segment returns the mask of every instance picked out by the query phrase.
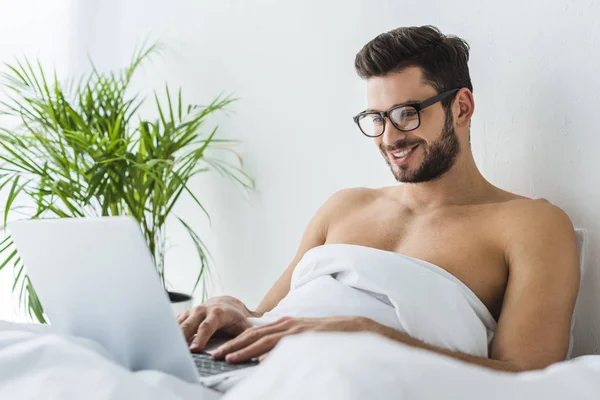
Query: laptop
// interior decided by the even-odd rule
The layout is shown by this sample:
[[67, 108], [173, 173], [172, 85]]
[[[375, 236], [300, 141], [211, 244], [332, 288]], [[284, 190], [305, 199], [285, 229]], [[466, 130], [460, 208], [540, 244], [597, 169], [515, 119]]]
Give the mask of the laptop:
[[[55, 332], [91, 339], [103, 346], [116, 362], [131, 371], [156, 370], [178, 377], [186, 381], [213, 387], [230, 378], [239, 379], [241, 370], [256, 366], [256, 361], [240, 364], [231, 364], [214, 359], [207, 352], [192, 354], [177, 321], [138, 223], [131, 217], [92, 218], [15, 221], [7, 224], [13, 240]], [[215, 348], [215, 342], [209, 342], [209, 347]]]

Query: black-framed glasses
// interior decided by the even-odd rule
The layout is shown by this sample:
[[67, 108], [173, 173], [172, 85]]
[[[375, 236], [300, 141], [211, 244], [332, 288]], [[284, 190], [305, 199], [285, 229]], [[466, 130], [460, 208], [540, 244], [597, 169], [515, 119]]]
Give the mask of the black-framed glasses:
[[384, 133], [385, 127], [385, 119], [388, 118], [394, 127], [400, 131], [405, 132], [411, 131], [416, 129], [421, 125], [420, 111], [438, 102], [442, 101], [448, 97], [458, 92], [461, 89], [452, 89], [418, 103], [414, 103], [395, 106], [388, 110], [380, 112], [374, 111], [365, 111], [360, 113], [353, 117], [354, 122], [356, 123], [363, 134], [372, 138], [380, 136]]

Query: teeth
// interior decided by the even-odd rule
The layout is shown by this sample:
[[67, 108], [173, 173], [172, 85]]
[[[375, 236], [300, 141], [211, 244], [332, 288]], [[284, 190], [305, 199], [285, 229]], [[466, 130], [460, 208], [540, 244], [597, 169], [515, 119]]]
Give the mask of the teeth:
[[396, 158], [401, 158], [405, 156], [411, 152], [414, 148], [413, 148], [397, 153], [393, 153], [392, 155]]

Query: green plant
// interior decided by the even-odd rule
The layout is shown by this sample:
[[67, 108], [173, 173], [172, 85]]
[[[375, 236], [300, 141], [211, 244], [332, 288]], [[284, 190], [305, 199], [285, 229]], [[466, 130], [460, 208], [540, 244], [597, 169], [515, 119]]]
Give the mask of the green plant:
[[[138, 95], [131, 96], [127, 93], [132, 77], [142, 62], [158, 50], [156, 44], [136, 53], [128, 67], [118, 72], [101, 73], [92, 65], [91, 72], [76, 82], [60, 83], [55, 74], [50, 80], [40, 64], [26, 61], [7, 66], [2, 85], [7, 100], [0, 103], [0, 111], [15, 127], [0, 127], [0, 189], [9, 190], [4, 210], [4, 228], [11, 213], [18, 213], [29, 218], [106, 216], [129, 215], [139, 222], [163, 283], [165, 268], [164, 262], [167, 219], [172, 216], [184, 226], [193, 242], [199, 258], [199, 271], [196, 277], [194, 291], [210, 265], [208, 250], [199, 236], [185, 219], [173, 213], [173, 208], [182, 195], [190, 196], [198, 208], [210, 219], [207, 211], [189, 186], [191, 178], [200, 173], [212, 170], [220, 173], [247, 189], [253, 188], [253, 181], [243, 170], [242, 160], [234, 148], [236, 141], [216, 138], [217, 128], [201, 133], [208, 118], [215, 112], [226, 109], [235, 99], [219, 96], [207, 106], [183, 105], [181, 89], [173, 96], [167, 85], [163, 102], [154, 93], [156, 120], [142, 119], [138, 111], [144, 100]], [[18, 291], [20, 304], [32, 318], [45, 322], [43, 309], [8, 233], [0, 245], [1, 269], [11, 264], [15, 272], [13, 292]], [[233, 164], [224, 158], [211, 155], [211, 150], [223, 150], [237, 156]]]

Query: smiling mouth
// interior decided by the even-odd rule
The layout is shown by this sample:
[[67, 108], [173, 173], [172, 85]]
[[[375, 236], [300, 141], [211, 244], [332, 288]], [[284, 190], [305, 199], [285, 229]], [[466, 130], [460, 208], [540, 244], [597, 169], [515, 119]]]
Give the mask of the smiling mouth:
[[402, 151], [390, 153], [392, 157], [391, 158], [396, 162], [401, 162], [407, 159], [414, 151], [419, 145], [418, 144], [408, 149]]

